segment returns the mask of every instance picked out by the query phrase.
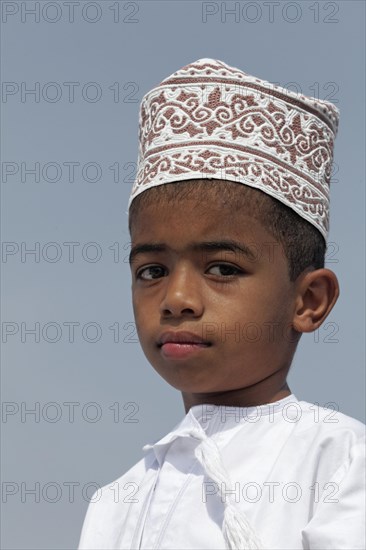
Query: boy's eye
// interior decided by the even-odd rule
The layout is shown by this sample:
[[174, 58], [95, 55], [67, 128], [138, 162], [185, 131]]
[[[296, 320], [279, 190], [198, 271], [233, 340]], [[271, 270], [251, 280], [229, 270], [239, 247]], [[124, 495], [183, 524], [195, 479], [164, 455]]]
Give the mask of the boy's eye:
[[164, 269], [163, 267], [157, 266], [152, 265], [144, 268], [137, 272], [136, 277], [139, 279], [148, 280], [152, 280], [162, 275], [162, 273], [161, 273]]
[[[221, 264], [216, 264], [210, 267], [208, 271], [210, 271], [213, 275], [226, 277], [241, 274], [242, 270], [230, 264], [220, 263]], [[152, 265], [139, 270], [136, 275], [137, 279], [148, 280], [153, 280], [165, 275], [164, 274], [165, 268], [156, 265]], [[216, 273], [213, 273], [213, 270], [216, 270]]]
[[221, 263], [222, 264], [217, 264], [210, 267], [209, 270], [212, 272], [213, 269], [216, 269], [217, 273], [213, 273], [214, 275], [225, 276], [236, 275], [242, 273], [242, 270], [234, 266], [229, 264]]

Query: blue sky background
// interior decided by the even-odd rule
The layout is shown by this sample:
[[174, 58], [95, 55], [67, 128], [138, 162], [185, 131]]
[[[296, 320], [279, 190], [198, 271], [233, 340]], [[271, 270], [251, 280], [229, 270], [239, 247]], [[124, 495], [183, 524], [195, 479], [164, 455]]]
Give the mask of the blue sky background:
[[[73, 10], [62, 2], [2, 2], [2, 210], [1, 223], [3, 247], [2, 268], [2, 477], [6, 500], [2, 507], [2, 547], [8, 549], [55, 549], [76, 547], [93, 484], [105, 485], [120, 476], [142, 457], [141, 446], [162, 437], [185, 415], [180, 394], [164, 382], [149, 365], [140, 348], [134, 328], [128, 263], [129, 241], [126, 210], [136, 164], [139, 101], [146, 92], [183, 65], [203, 57], [217, 58], [256, 76], [311, 95], [336, 101], [341, 113], [331, 193], [330, 249], [327, 266], [337, 272], [342, 294], [323, 328], [302, 338], [288, 380], [296, 397], [322, 405], [332, 403], [346, 414], [365, 421], [364, 334], [365, 168], [364, 3], [356, 1], [326, 2], [280, 2], [269, 5], [264, 2], [238, 2], [240, 11], [230, 15], [218, 2], [115, 2], [106, 1], [76, 3]], [[39, 182], [29, 171], [39, 163]], [[234, 2], [226, 2], [227, 11], [236, 7]]]

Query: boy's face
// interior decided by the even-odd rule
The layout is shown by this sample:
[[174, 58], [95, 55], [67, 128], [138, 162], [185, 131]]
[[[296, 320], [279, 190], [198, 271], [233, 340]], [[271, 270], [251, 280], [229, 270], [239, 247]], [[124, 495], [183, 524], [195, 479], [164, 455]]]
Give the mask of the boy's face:
[[[140, 208], [131, 228], [131, 252], [132, 298], [137, 331], [144, 354], [157, 372], [171, 385], [181, 391], [186, 404], [211, 403], [244, 405], [276, 401], [286, 387], [286, 376], [296, 347], [291, 326], [294, 310], [295, 284], [289, 280], [287, 260], [281, 247], [256, 219], [230, 205], [219, 204], [208, 194], [199, 202], [193, 197], [172, 204], [151, 205]], [[167, 331], [177, 332], [187, 331], [203, 339], [210, 345], [168, 344], [161, 346], [160, 338]], [[204, 248], [203, 243], [221, 243], [231, 240], [243, 248], [247, 247], [253, 256], [223, 248]], [[161, 246], [161, 250], [147, 250], [134, 254], [136, 247], [153, 244]]]

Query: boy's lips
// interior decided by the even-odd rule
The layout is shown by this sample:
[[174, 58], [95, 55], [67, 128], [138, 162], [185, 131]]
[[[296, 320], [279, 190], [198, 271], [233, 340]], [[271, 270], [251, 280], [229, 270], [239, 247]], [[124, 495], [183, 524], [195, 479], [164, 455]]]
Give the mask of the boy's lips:
[[168, 343], [183, 344], [194, 344], [204, 346], [209, 346], [213, 344], [205, 340], [201, 337], [193, 333], [186, 331], [176, 331], [178, 332], [170, 331], [166, 331], [159, 337], [158, 342], [158, 347], [162, 347], [163, 345]]
[[212, 344], [195, 334], [187, 331], [180, 331], [176, 332], [172, 331], [167, 331], [161, 335], [158, 341], [158, 346], [161, 350], [162, 355], [167, 358], [174, 359], [184, 358], [203, 349], [211, 346]]

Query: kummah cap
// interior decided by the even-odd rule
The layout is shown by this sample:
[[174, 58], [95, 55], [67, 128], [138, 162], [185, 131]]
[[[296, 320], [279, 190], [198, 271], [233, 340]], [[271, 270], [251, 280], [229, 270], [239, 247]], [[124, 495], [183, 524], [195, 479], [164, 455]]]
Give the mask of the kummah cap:
[[332, 167], [334, 140], [338, 129], [339, 111], [332, 103], [296, 93], [247, 74], [218, 60], [203, 58], [187, 65], [171, 75], [143, 96], [139, 116], [139, 148], [136, 178], [129, 198], [128, 209], [136, 196], [153, 187], [177, 181], [196, 179], [219, 179], [241, 183], [260, 190], [280, 201], [316, 227], [327, 241], [329, 226], [329, 187]]

